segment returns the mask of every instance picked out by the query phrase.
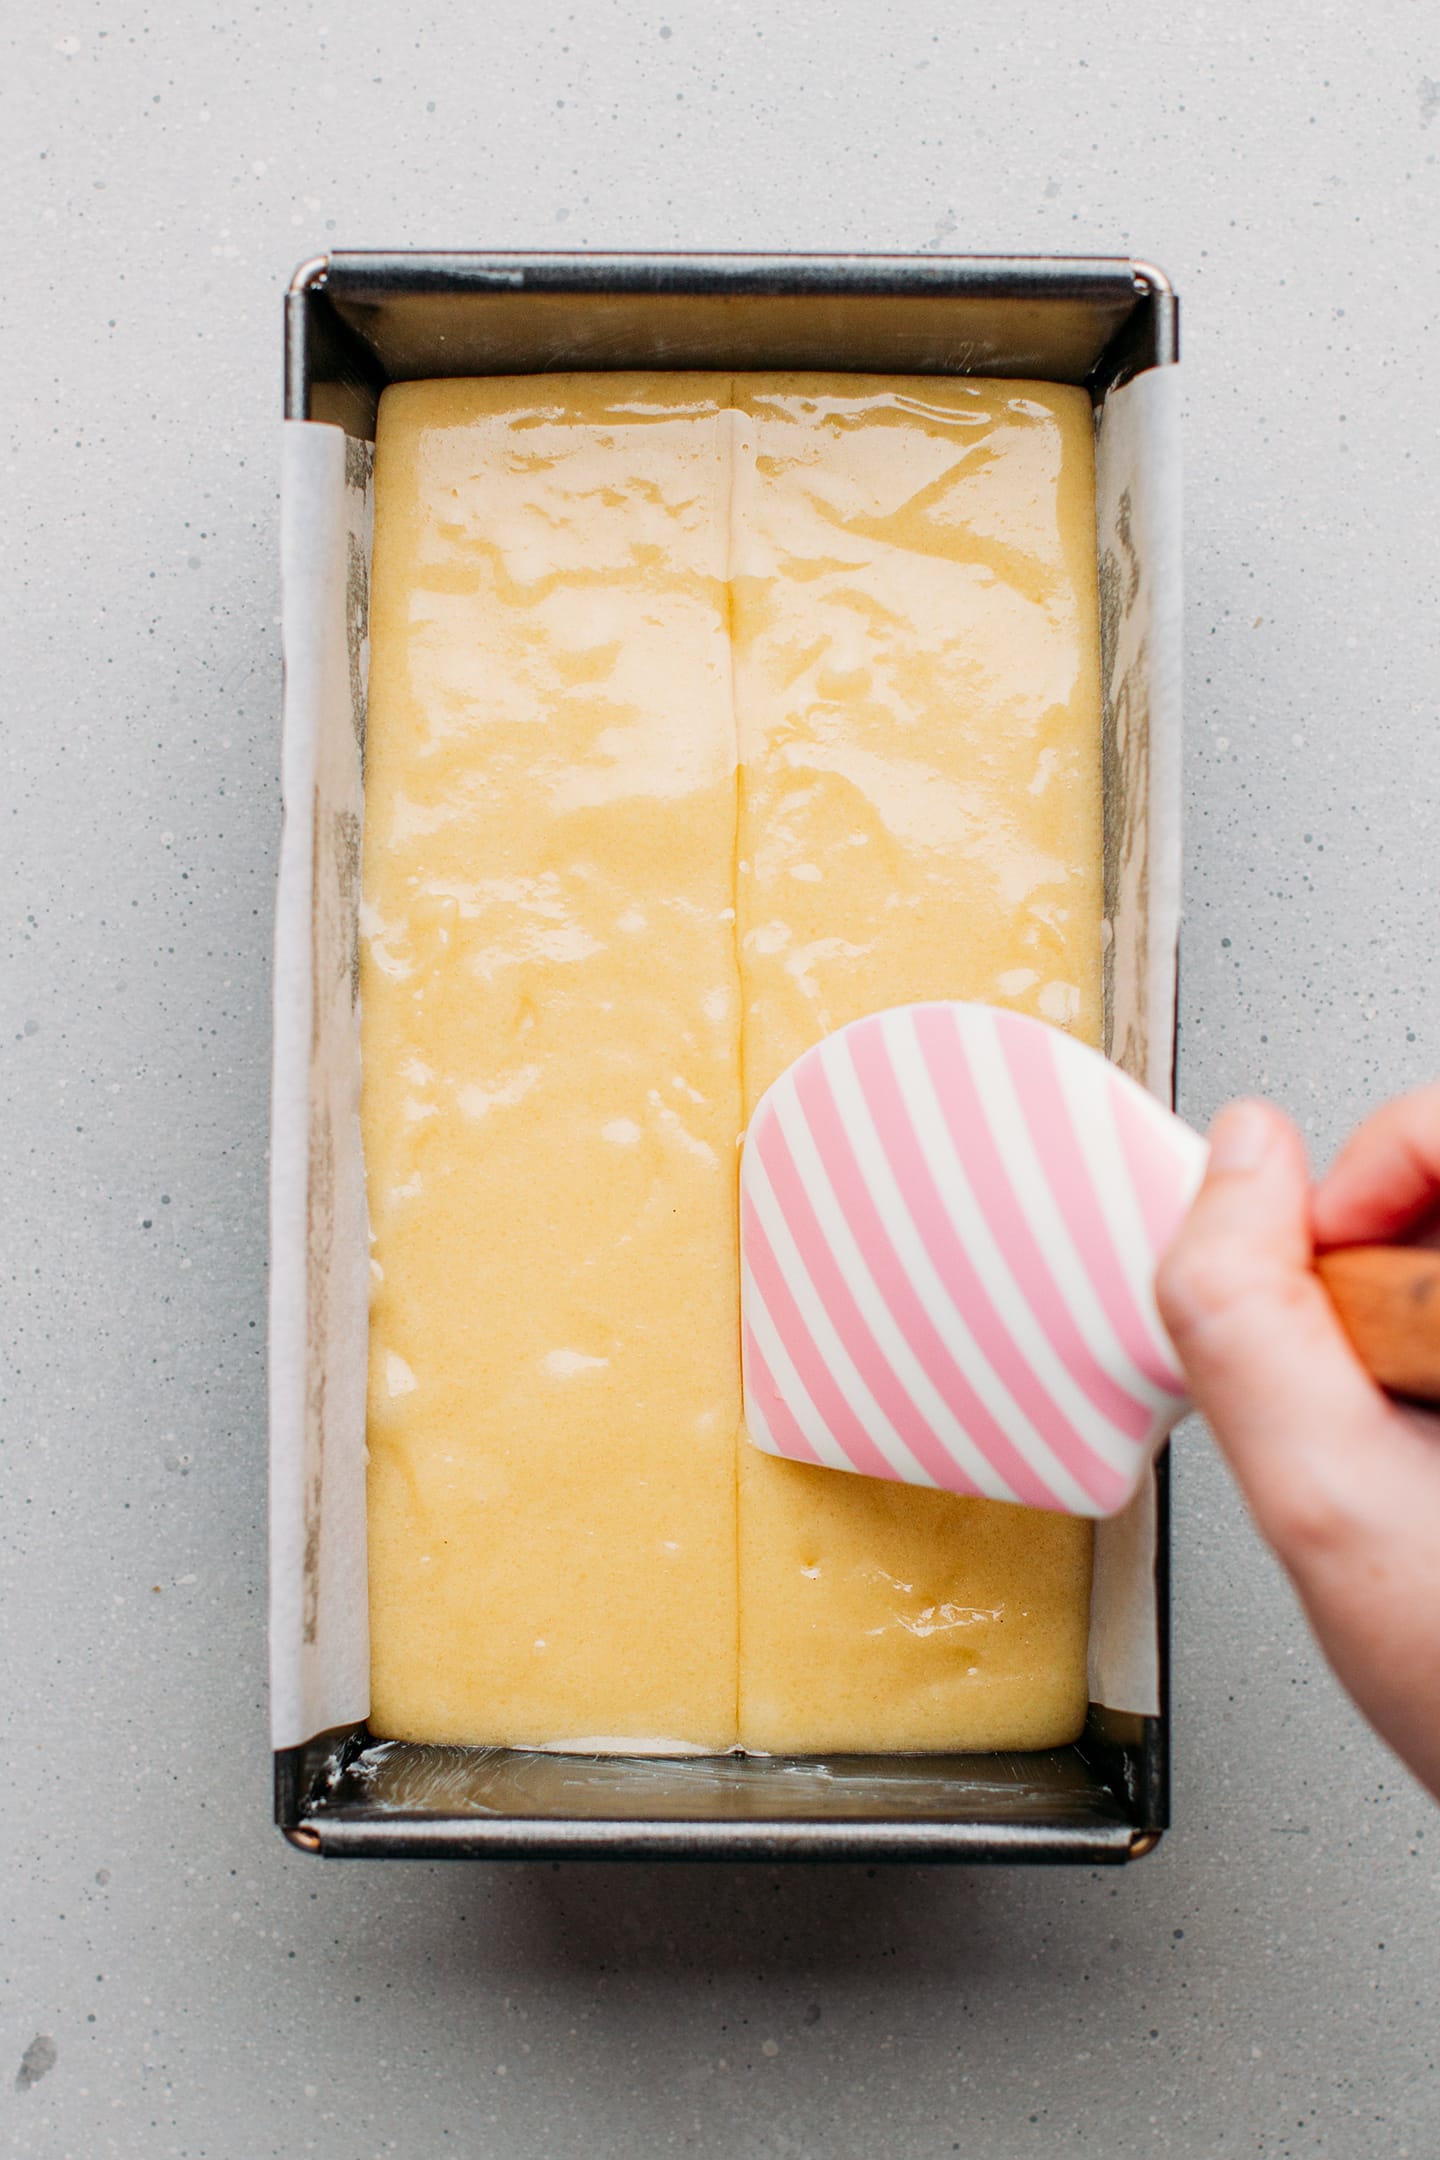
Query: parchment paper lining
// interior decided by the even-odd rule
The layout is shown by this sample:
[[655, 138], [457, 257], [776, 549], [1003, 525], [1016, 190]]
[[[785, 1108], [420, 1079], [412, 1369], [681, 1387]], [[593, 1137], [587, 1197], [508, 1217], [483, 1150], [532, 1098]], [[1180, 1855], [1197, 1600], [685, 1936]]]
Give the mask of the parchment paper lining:
[[[284, 816], [277, 901], [271, 1175], [270, 1378], [271, 1701], [274, 1747], [284, 1749], [367, 1715], [369, 1651], [366, 1572], [365, 1435], [369, 1258], [359, 1107], [357, 948], [372, 495], [372, 448], [325, 423], [285, 422], [282, 473], [282, 589], [285, 680], [282, 773]], [[1097, 504], [1105, 700], [1105, 1037], [1112, 1056], [1168, 1103], [1172, 1092], [1175, 964], [1179, 906], [1180, 525], [1177, 368], [1150, 370], [1106, 398], [1097, 439]], [[1159, 1689], [1155, 1585], [1155, 1502], [1151, 1484], [1122, 1516], [1098, 1526], [1089, 1658], [1091, 1699], [1114, 1709], [1156, 1715]]]

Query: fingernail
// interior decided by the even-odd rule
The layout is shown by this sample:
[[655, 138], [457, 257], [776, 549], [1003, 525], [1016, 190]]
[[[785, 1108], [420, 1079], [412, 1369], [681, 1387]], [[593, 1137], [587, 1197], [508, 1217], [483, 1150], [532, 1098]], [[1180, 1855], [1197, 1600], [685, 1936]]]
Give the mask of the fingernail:
[[1251, 1173], [1259, 1167], [1270, 1145], [1273, 1129], [1269, 1113], [1261, 1103], [1241, 1100], [1222, 1109], [1211, 1123], [1209, 1168], [1212, 1172]]

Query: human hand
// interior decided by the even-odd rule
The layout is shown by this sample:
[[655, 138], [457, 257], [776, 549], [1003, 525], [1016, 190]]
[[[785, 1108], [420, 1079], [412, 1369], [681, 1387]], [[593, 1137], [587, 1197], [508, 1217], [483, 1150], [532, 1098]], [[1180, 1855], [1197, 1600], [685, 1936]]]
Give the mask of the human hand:
[[1233, 1103], [1215, 1119], [1208, 1173], [1190, 1214], [1159, 1268], [1156, 1298], [1197, 1402], [1229, 1462], [1259, 1528], [1288, 1571], [1327, 1658], [1360, 1709], [1411, 1770], [1440, 1798], [1440, 1417], [1394, 1401], [1375, 1385], [1356, 1358], [1311, 1264], [1317, 1247], [1406, 1239], [1440, 1246], [1440, 1085], [1393, 1101], [1359, 1128], [1312, 1193], [1300, 1133], [1280, 1111], [1259, 1101]]

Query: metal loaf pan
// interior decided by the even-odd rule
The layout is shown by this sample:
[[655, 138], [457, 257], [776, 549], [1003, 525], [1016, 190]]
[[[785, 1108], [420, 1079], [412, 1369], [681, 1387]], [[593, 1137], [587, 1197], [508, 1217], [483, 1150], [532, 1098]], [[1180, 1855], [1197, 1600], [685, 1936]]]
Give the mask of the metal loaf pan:
[[[304, 560], [314, 533], [297, 518], [286, 527], [286, 822], [277, 944], [277, 1038], [271, 1162], [282, 1164], [272, 1215], [272, 1669], [288, 1702], [274, 1760], [277, 1823], [298, 1848], [337, 1855], [1124, 1862], [1152, 1849], [1168, 1821], [1168, 1505], [1164, 1460], [1124, 1561], [1155, 1645], [1147, 1713], [1093, 1703], [1079, 1743], [1046, 1754], [784, 1760], [608, 1759], [373, 1743], [356, 1708], [364, 1698], [363, 1395], [325, 1387], [325, 1319], [360, 1278], [336, 1231], [336, 1186], [359, 1178], [357, 1126], [348, 1170], [329, 1103], [338, 1058], [344, 1126], [358, 1097], [358, 1041], [343, 987], [354, 946], [368, 550], [368, 475], [377, 399], [386, 382], [446, 375], [665, 367], [983, 374], [1082, 383], [1095, 400], [1102, 470], [1100, 549], [1105, 707], [1107, 1049], [1167, 1100], [1172, 1098], [1178, 880], [1178, 500], [1174, 474], [1146, 469], [1174, 454], [1167, 428], [1128, 429], [1125, 468], [1104, 485], [1108, 400], [1138, 378], [1173, 387], [1179, 304], [1162, 272], [1122, 258], [342, 253], [305, 263], [286, 296], [285, 415], [342, 429], [350, 524], [334, 521], [340, 571]], [[355, 710], [334, 721], [296, 657], [294, 606], [332, 607]], [[352, 808], [324, 814], [325, 758], [344, 760]]]

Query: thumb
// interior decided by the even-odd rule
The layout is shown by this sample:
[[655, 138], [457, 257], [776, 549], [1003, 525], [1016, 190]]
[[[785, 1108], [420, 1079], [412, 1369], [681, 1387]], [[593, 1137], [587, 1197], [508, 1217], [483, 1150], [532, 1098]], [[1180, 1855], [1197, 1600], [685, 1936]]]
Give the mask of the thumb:
[[1356, 1360], [1312, 1265], [1308, 1173], [1300, 1133], [1281, 1112], [1259, 1101], [1243, 1101], [1221, 1111], [1212, 1128], [1208, 1173], [1189, 1215], [1161, 1264], [1156, 1285], [1158, 1306], [1185, 1370], [1194, 1401], [1206, 1417], [1249, 1500], [1261, 1530], [1285, 1557], [1348, 1513], [1348, 1492], [1374, 1452], [1377, 1412], [1383, 1418], [1385, 1401]]

